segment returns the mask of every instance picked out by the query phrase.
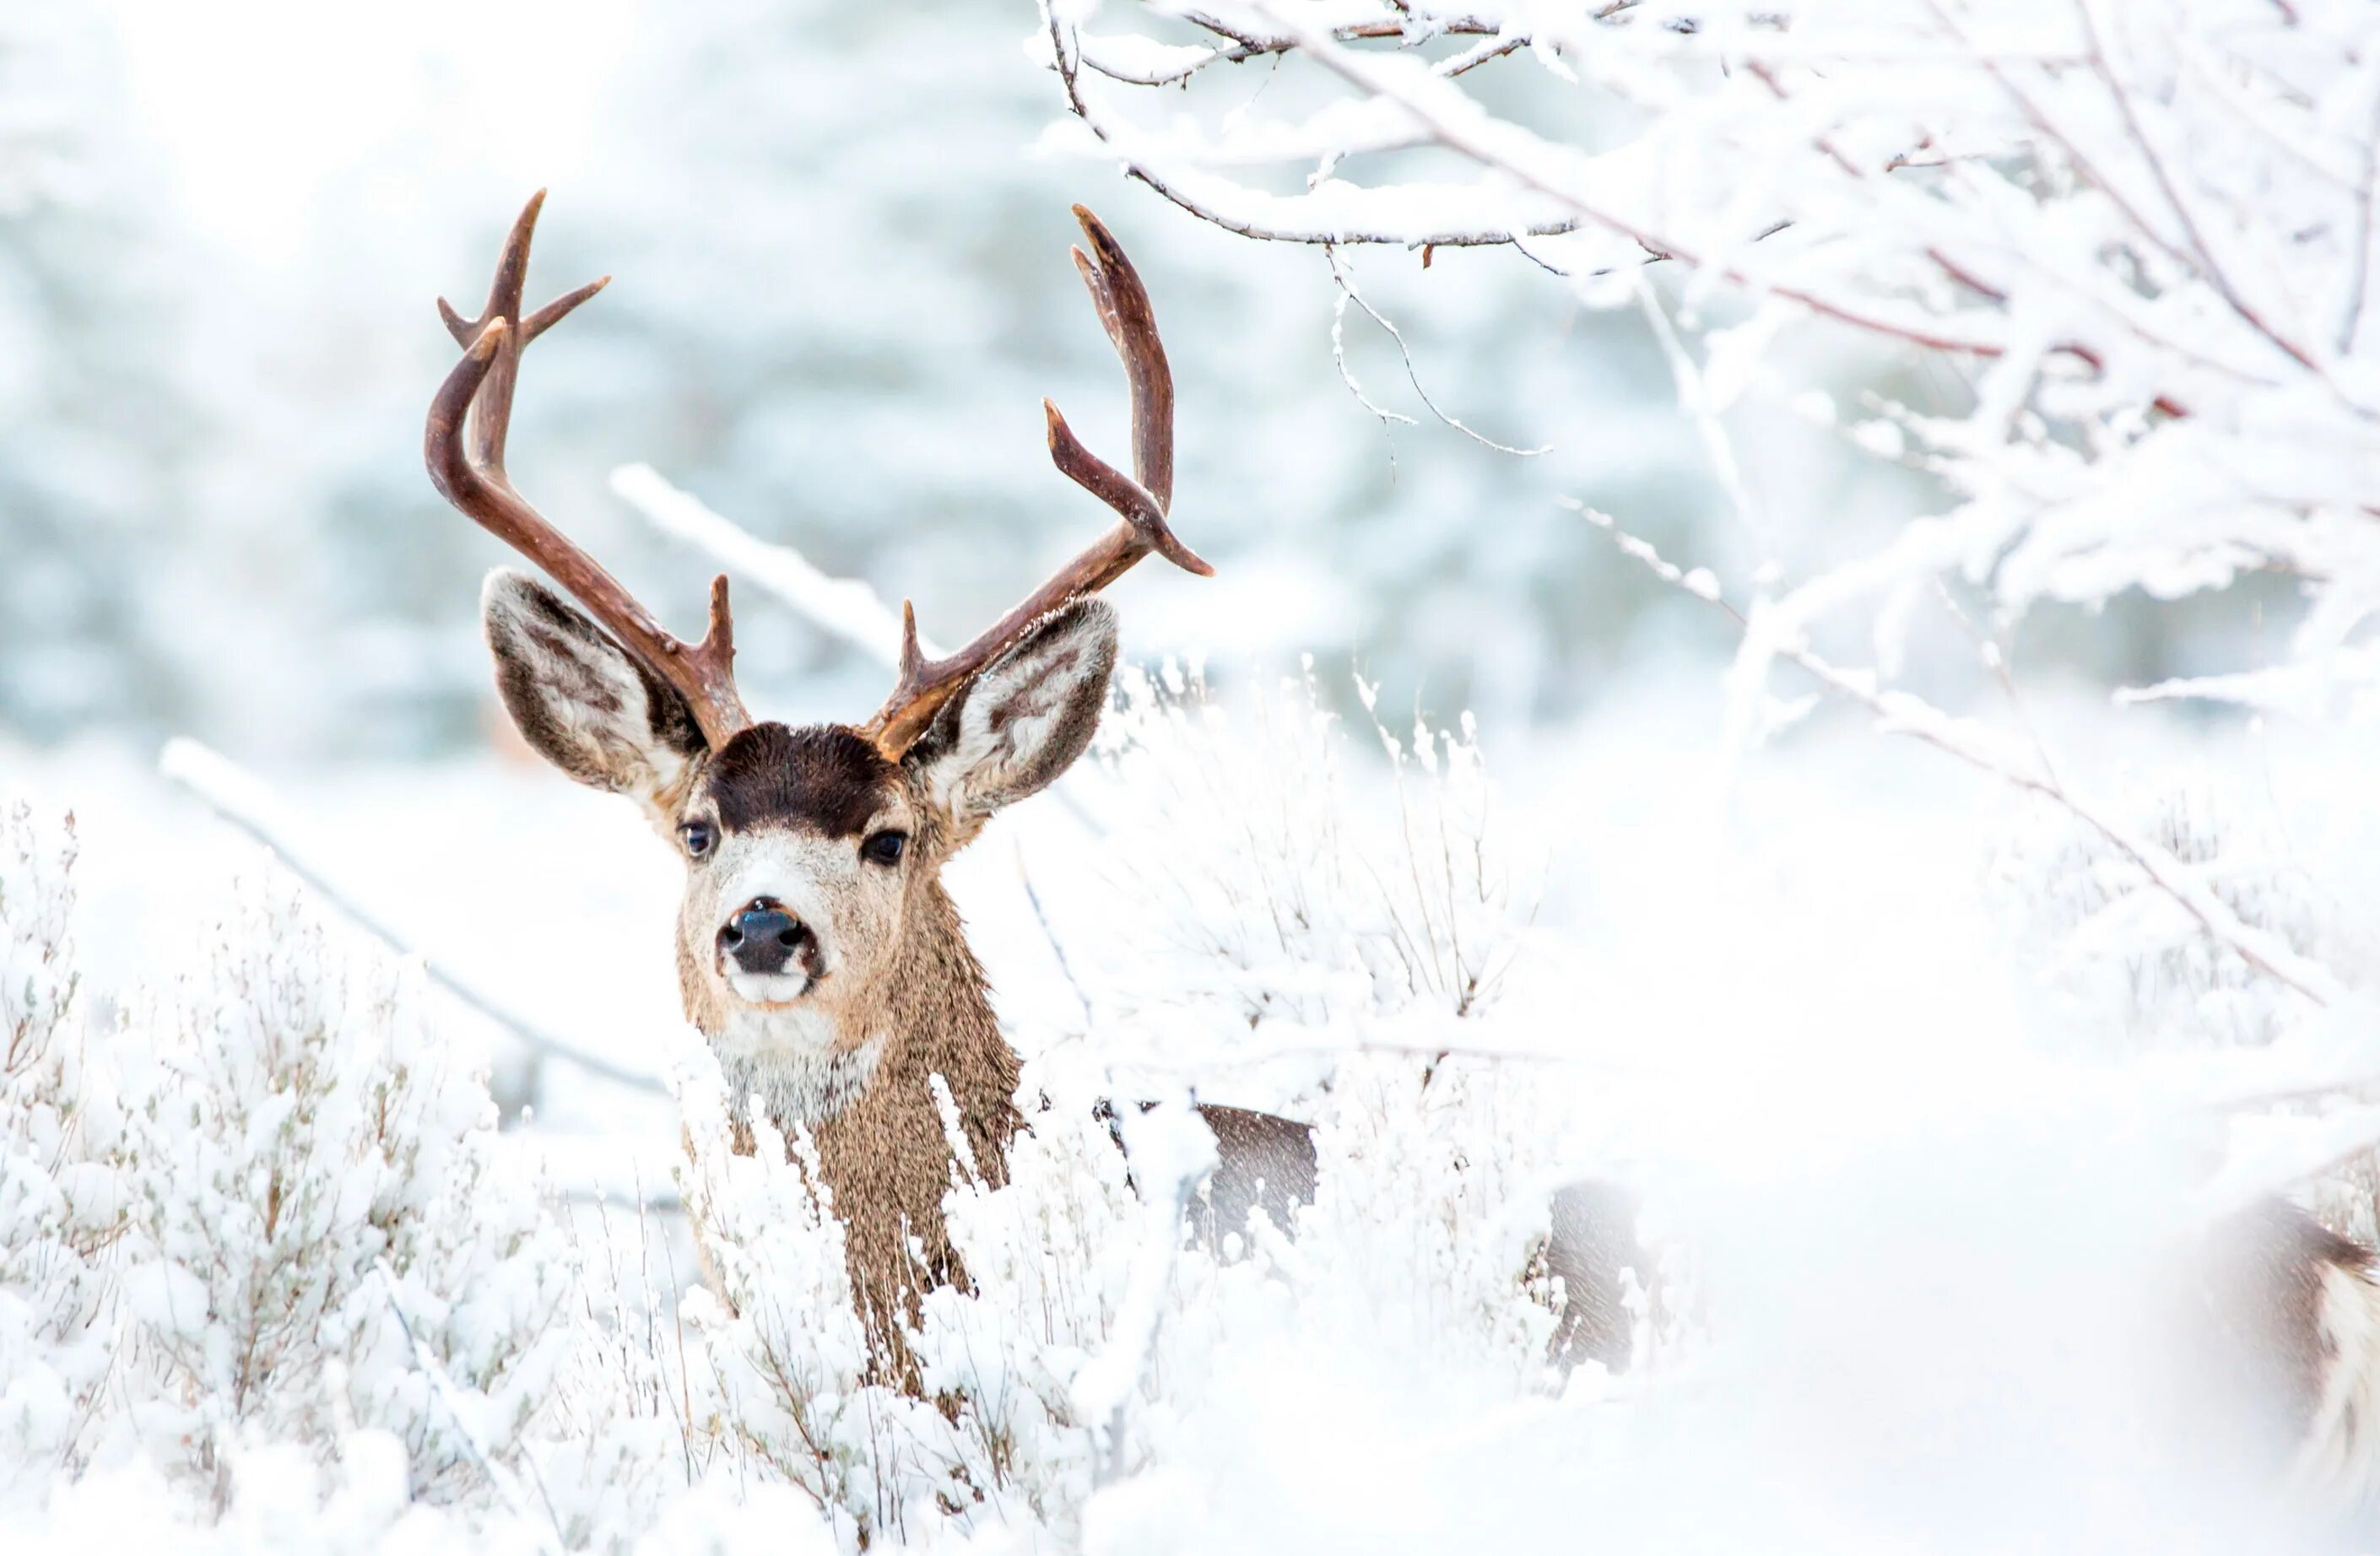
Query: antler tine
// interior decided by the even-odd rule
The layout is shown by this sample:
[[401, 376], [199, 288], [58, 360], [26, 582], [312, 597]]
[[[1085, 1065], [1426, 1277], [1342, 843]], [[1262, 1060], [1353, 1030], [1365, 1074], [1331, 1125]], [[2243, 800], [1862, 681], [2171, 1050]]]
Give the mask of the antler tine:
[[514, 491], [504, 467], [504, 448], [521, 349], [608, 284], [608, 276], [567, 293], [524, 319], [520, 308], [530, 245], [544, 190], [529, 199], [507, 237], [481, 317], [464, 321], [442, 297], [437, 307], [451, 334], [466, 349], [431, 402], [425, 428], [425, 459], [432, 483], [453, 505], [544, 570], [659, 677], [687, 698], [699, 729], [714, 750], [750, 723], [733, 681], [733, 625], [724, 574], [713, 579], [706, 635], [691, 646], [670, 635], [618, 581]]
[[944, 660], [927, 662], [919, 649], [913, 608], [904, 602], [904, 640], [899, 675], [892, 695], [863, 729], [889, 760], [897, 760], [923, 735], [941, 708], [973, 677], [1046, 614], [1111, 582], [1153, 550], [1196, 576], [1211, 576], [1214, 568], [1180, 541], [1166, 521], [1172, 492], [1172, 383], [1148, 296], [1135, 269], [1111, 234], [1085, 206], [1073, 208], [1092, 251], [1070, 250], [1100, 320], [1126, 371], [1130, 392], [1135, 476], [1127, 476], [1086, 448], [1053, 403], [1044, 399], [1050, 453], [1058, 468], [1120, 515], [1123, 521], [1065, 565], [985, 633]]
[[1127, 371], [1131, 396], [1133, 453], [1136, 480], [1153, 496], [1160, 513], [1170, 509], [1172, 488], [1172, 382], [1148, 295], [1134, 266], [1111, 234], [1087, 208], [1078, 204], [1072, 209], [1097, 257], [1076, 247], [1069, 251], [1091, 295], [1099, 320]]

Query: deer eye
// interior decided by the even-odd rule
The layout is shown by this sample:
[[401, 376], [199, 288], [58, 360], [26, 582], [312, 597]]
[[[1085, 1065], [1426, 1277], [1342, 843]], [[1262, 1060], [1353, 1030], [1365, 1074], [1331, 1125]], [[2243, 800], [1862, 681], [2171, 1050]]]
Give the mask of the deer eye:
[[888, 867], [899, 863], [907, 841], [907, 834], [899, 831], [888, 830], [874, 833], [866, 839], [861, 847], [861, 857], [871, 863]]
[[678, 830], [682, 843], [689, 857], [698, 859], [708, 855], [715, 845], [717, 838], [716, 828], [709, 821], [696, 820], [683, 823]]

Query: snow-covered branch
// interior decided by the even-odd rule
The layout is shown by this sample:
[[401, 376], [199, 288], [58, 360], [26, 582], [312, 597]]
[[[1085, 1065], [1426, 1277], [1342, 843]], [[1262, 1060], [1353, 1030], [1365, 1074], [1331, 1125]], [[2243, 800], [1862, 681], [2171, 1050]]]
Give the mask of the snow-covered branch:
[[1620, 528], [1610, 516], [1580, 504], [1576, 510], [1664, 581], [1725, 612], [1748, 636], [1762, 639], [1767, 653], [1806, 673], [1829, 693], [1859, 705], [1872, 714], [1880, 732], [1911, 737], [2064, 810], [2141, 873], [2151, 886], [2182, 909], [2206, 935], [2318, 1007], [2335, 1007], [2351, 997], [2334, 974], [2266, 930], [2244, 922], [2192, 866], [2071, 793], [2053, 768], [2010, 752], [1997, 733], [1970, 720], [1953, 717], [1913, 695], [1879, 688], [1871, 675], [1836, 666], [1791, 636], [1727, 602], [1709, 573], [1683, 571], [1642, 540]]
[[[2380, 349], [2368, 318], [2380, 139], [2380, 54], [2362, 8], [2276, 6], [2265, 0], [2154, 0], [2119, 7], [2059, 0], [1610, 6], [1560, 11], [1521, 4], [1251, 1], [1184, 18], [1208, 43], [1166, 43], [1157, 6], [1132, 30], [1085, 31], [1052, 4], [1038, 43], [1067, 115], [1050, 143], [1110, 161], [1203, 220], [1261, 240], [1329, 245], [1506, 245], [1576, 280], [1587, 302], [1625, 303], [1647, 262], [1694, 272], [1694, 303], [1732, 293], [1906, 350], [1950, 355], [1975, 375], [1970, 400], [1936, 408], [1881, 407], [1883, 434], [1948, 482], [1955, 500], [1876, 550], [1768, 590], [1762, 613], [1789, 634], [1888, 602], [1930, 577], [1981, 582], [2011, 618], [2045, 600], [2095, 604], [2131, 590], [2167, 600], [2274, 573], [2298, 581], [2308, 603], [2290, 658], [2363, 685], [2373, 671], [2354, 642], [2380, 602]], [[1217, 87], [1238, 67], [1296, 79], [1255, 99]], [[2204, 678], [2175, 694], [2258, 699], [2260, 684]]]
[[545, 1030], [476, 985], [418, 950], [337, 880], [298, 839], [299, 832], [262, 781], [196, 741], [178, 737], [167, 743], [160, 756], [160, 772], [225, 821], [273, 853], [285, 868], [354, 924], [400, 955], [415, 959], [427, 977], [534, 1052], [560, 1060], [619, 1085], [657, 1094], [664, 1088], [656, 1076], [614, 1063]]
[[[889, 665], [899, 664], [903, 619], [866, 582], [828, 576], [794, 549], [763, 541], [674, 485], [647, 464], [619, 466], [611, 474], [611, 489], [662, 533], [702, 551], [734, 576], [754, 582], [826, 632]], [[930, 657], [944, 651], [921, 638], [921, 648]]]

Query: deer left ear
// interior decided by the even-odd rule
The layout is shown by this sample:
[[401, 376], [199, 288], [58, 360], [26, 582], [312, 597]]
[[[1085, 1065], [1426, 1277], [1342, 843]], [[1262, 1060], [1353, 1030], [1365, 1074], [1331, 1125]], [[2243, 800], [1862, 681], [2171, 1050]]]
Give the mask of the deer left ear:
[[904, 759], [904, 766], [921, 781], [929, 797], [948, 810], [957, 826], [956, 845], [969, 841], [994, 811], [1045, 788], [1075, 762], [1087, 747], [1106, 698], [1117, 651], [1116, 613], [1106, 602], [1086, 597], [1043, 617], [942, 708], [929, 731]]

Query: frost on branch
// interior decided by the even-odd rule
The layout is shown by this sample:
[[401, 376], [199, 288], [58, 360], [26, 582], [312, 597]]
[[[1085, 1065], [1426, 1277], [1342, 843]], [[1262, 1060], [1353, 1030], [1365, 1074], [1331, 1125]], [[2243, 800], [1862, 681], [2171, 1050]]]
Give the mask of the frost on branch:
[[1839, 556], [1753, 605], [1784, 637], [1865, 610], [1889, 664], [1912, 590], [1946, 577], [1982, 584], [2011, 617], [2045, 601], [2095, 604], [2132, 590], [2164, 602], [2269, 575], [2303, 594], [2289, 665], [2195, 679], [2176, 694], [2254, 702], [2305, 699], [2308, 665], [2326, 690], [2368, 687], [2374, 663], [2356, 639], [2380, 601], [2380, 328], [2373, 319], [2380, 25], [2366, 6], [2247, 0], [1805, 0], [1738, 6], [1639, 0], [1576, 6], [1420, 0], [1242, 1], [1196, 9], [1046, 7], [1034, 48], [1058, 77], [1056, 142], [1123, 167], [1196, 216], [1257, 237], [1323, 245], [1507, 245], [1576, 280], [1589, 303], [1628, 305], [1647, 264], [1690, 272], [1689, 311], [1728, 293], [1770, 305], [1730, 349], [1729, 394], [1750, 379], [1742, 352], [1765, 347], [1791, 319], [1945, 358], [1964, 386], [1933, 407], [1883, 405], [1856, 440], [1945, 479], [1953, 500], [1865, 556]]
[[[2105, 1035], [2124, 1049], [2265, 1046], [2292, 1031], [2307, 1015], [2307, 1003], [2204, 930], [2133, 866], [2066, 812], [2038, 805], [2027, 808], [2004, 837], [1991, 867], [1991, 881], [2022, 950], [2081, 1006], [2079, 1029]], [[2137, 788], [2118, 801], [2134, 833], [2147, 839], [2227, 906], [2240, 921], [2312, 960], [2337, 966], [2360, 962], [2338, 906], [2299, 861], [2277, 824], [2202, 772], [2153, 788]]]
[[548, 1392], [571, 1332], [563, 1317], [569, 1269], [531, 1185], [497, 1168], [493, 1109], [481, 1076], [464, 1069], [427, 1025], [420, 977], [317, 918], [290, 887], [251, 885], [212, 933], [198, 968], [140, 1000], [117, 1037], [122, 1111], [113, 1154], [127, 1188], [127, 1226], [119, 1258], [131, 1355], [157, 1385], [136, 1416], [141, 1438], [167, 1463], [181, 1457], [222, 1501], [241, 1445], [264, 1441], [302, 1443], [325, 1459], [358, 1430], [387, 1434], [403, 1446], [413, 1496], [439, 1500], [488, 1495]]

